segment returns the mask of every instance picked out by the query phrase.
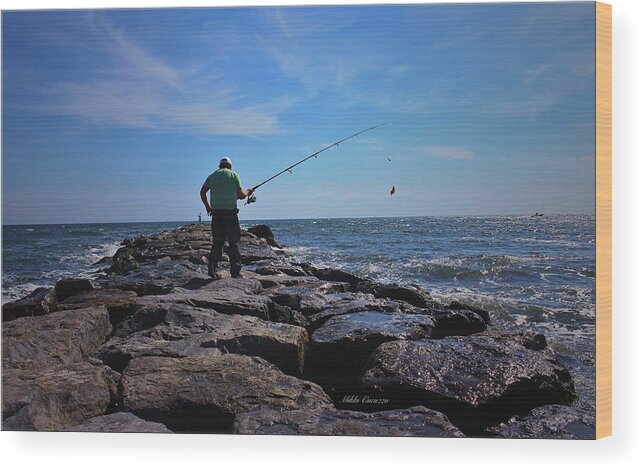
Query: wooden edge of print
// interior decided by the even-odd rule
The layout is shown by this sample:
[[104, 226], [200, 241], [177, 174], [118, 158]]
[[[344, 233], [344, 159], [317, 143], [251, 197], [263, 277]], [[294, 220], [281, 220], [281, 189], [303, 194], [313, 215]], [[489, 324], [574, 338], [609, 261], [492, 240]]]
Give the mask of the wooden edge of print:
[[596, 131], [596, 306], [596, 439], [612, 435], [612, 265], [612, 229], [611, 225], [612, 213], [612, 103], [612, 9], [611, 5], [596, 2], [596, 115], [595, 119]]

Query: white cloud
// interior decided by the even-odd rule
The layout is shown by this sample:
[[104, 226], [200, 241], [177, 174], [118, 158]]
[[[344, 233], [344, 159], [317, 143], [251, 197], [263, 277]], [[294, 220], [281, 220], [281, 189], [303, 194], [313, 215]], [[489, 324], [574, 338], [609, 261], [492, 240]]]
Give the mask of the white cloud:
[[234, 87], [226, 86], [223, 80], [224, 74], [203, 66], [196, 66], [186, 69], [173, 66], [150, 53], [123, 31], [114, 29], [93, 15], [88, 16], [94, 40], [99, 44], [98, 56], [108, 58], [105, 62], [94, 68], [83, 71], [78, 81], [69, 81], [54, 83], [45, 91], [42, 100], [35, 104], [25, 105], [29, 110], [51, 115], [72, 117], [93, 125], [103, 126], [154, 129], [165, 132], [187, 132], [214, 135], [258, 136], [282, 133], [277, 113], [288, 107], [288, 100], [274, 99], [270, 102], [249, 106], [241, 103], [244, 98]]

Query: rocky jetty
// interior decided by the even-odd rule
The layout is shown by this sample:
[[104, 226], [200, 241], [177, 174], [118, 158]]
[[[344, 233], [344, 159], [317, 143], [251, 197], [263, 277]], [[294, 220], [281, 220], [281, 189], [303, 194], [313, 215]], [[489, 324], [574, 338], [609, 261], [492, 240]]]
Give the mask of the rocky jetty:
[[337, 269], [302, 263], [286, 255], [269, 227], [260, 225], [243, 232], [240, 247], [244, 267], [241, 278], [230, 279], [223, 262], [215, 279], [206, 275], [211, 231], [205, 223], [125, 240], [115, 255], [98, 266], [100, 273], [93, 280], [63, 279], [51, 288], [39, 288], [29, 295], [2, 307], [3, 425], [4, 430], [42, 430], [114, 432], [163, 432], [461, 437], [470, 436], [588, 438], [593, 434], [592, 413], [576, 408], [573, 380], [540, 334], [502, 331], [492, 326], [493, 316], [484, 310], [458, 302], [440, 303], [421, 287], [385, 284]]

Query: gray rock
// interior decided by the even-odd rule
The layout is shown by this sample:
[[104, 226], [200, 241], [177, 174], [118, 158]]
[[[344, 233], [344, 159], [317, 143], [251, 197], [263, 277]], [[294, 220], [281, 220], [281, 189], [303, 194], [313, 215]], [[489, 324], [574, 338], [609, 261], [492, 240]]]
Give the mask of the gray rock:
[[355, 290], [359, 283], [371, 281], [366, 278], [357, 276], [339, 269], [331, 268], [317, 268], [310, 265], [307, 267], [311, 273], [316, 277], [322, 280], [337, 282], [344, 282], [349, 284], [351, 289]]
[[418, 313], [419, 309], [416, 307], [404, 302], [380, 298], [376, 298], [372, 294], [348, 292], [335, 296], [320, 312], [307, 316], [314, 330], [318, 328], [331, 318], [338, 315], [348, 314], [357, 312], [374, 311], [379, 312]]
[[56, 306], [55, 290], [51, 288], [41, 287], [36, 289], [27, 296], [13, 302], [7, 303], [2, 306], [2, 322], [9, 321], [22, 317], [35, 316], [43, 315], [55, 310]]
[[85, 359], [97, 351], [111, 331], [111, 326], [106, 308], [100, 307], [57, 312], [37, 317], [24, 317], [3, 324], [2, 361], [3, 366], [22, 368], [39, 368], [48, 365], [74, 363]]
[[255, 235], [260, 238], [264, 239], [271, 246], [280, 248], [280, 246], [275, 240], [274, 235], [270, 227], [266, 225], [256, 225], [247, 229], [248, 232]]
[[516, 438], [523, 439], [527, 438], [540, 439], [595, 439], [595, 412], [572, 406], [556, 405], [547, 405], [532, 410], [527, 416], [522, 418], [514, 417], [507, 422], [490, 428], [489, 431], [503, 438]]
[[468, 337], [450, 337], [440, 340], [398, 341], [386, 343], [377, 348], [366, 365], [362, 381], [365, 386], [382, 394], [395, 398], [403, 405], [423, 405], [444, 412], [464, 433], [481, 433], [484, 427], [542, 405], [560, 403], [569, 405], [575, 398], [574, 386], [568, 371], [560, 364], [552, 352], [527, 349], [518, 341], [512, 341], [507, 337], [496, 337], [492, 335], [476, 335]]
[[298, 311], [307, 316], [317, 313], [322, 310], [337, 299], [336, 293], [346, 292], [349, 288], [348, 283], [321, 282], [304, 283], [292, 286], [280, 287], [270, 290], [267, 293], [271, 300], [276, 303]]
[[108, 367], [94, 366], [87, 363], [68, 363], [41, 370], [29, 370], [3, 367], [2, 410], [2, 430], [28, 430], [51, 431], [62, 430], [80, 423], [85, 420], [104, 413], [116, 392], [116, 384], [114, 374]]
[[383, 343], [401, 339], [414, 340], [433, 337], [435, 328], [433, 320], [430, 316], [419, 314], [398, 314], [369, 311], [335, 316], [314, 332], [311, 338], [311, 351], [306, 373], [307, 377], [324, 387], [336, 402], [343, 396], [358, 389], [362, 370], [372, 352]]
[[297, 277], [311, 276], [305, 270], [298, 266], [290, 264], [280, 260], [271, 260], [261, 263], [257, 263], [255, 270], [256, 273], [262, 275], [277, 275], [282, 274]]
[[[266, 295], [249, 294], [243, 289], [231, 287], [220, 287], [220, 289], [176, 290], [169, 294], [154, 296], [146, 296], [139, 299], [139, 307], [148, 304], [180, 304], [214, 310], [220, 313], [251, 316], [269, 320], [269, 305], [271, 301]], [[235, 283], [238, 279], [230, 279]]]
[[228, 354], [219, 356], [194, 356], [183, 358], [144, 357], [132, 360], [122, 376], [120, 386], [122, 393], [124, 409], [144, 419], [163, 423], [172, 431], [193, 432], [228, 432], [237, 414], [266, 407], [286, 410], [332, 408], [331, 401], [319, 386], [284, 374], [277, 368], [260, 358], [240, 355]]
[[211, 280], [207, 275], [207, 269], [185, 260], [159, 260], [157, 263], [142, 265], [135, 270], [124, 275], [112, 275], [99, 277], [96, 281], [101, 287], [111, 289], [119, 289], [123, 291], [134, 291], [140, 296], [165, 294], [170, 292], [174, 287], [178, 287], [191, 282], [195, 279]]
[[101, 306], [106, 307], [110, 317], [110, 322], [115, 325], [134, 312], [136, 306], [137, 294], [132, 291], [125, 291], [114, 289], [99, 289], [97, 290], [87, 291], [67, 297], [64, 301], [57, 306], [60, 311]]
[[232, 432], [243, 434], [264, 434], [368, 436], [411, 436], [434, 437], [464, 437], [463, 433], [453, 426], [443, 414], [423, 407], [415, 407], [408, 409], [387, 411], [372, 413], [328, 409], [320, 410], [296, 410], [282, 411], [266, 408], [256, 411], [238, 414], [233, 424]]
[[80, 424], [64, 430], [70, 432], [93, 432], [116, 433], [173, 433], [162, 424], [143, 420], [133, 414], [124, 412], [120, 412], [92, 418]]
[[262, 288], [267, 289], [278, 287], [284, 287], [316, 282], [315, 277], [303, 276], [292, 276], [283, 274], [265, 275], [255, 274], [250, 271], [248, 276], [260, 282]]
[[451, 301], [446, 307], [451, 310], [463, 310], [470, 311], [474, 312], [484, 319], [487, 324], [491, 324], [491, 320], [489, 312], [483, 308], [475, 307], [471, 305], [463, 303], [459, 301]]
[[182, 357], [193, 355], [217, 355], [221, 352], [258, 356], [272, 363], [288, 374], [299, 375], [303, 372], [305, 354], [308, 343], [308, 332], [303, 328], [285, 324], [264, 321], [257, 318], [247, 316], [225, 315], [182, 306], [169, 306], [157, 305], [138, 312], [134, 317], [139, 317], [138, 321], [142, 326], [163, 319], [155, 327], [136, 333], [125, 339], [114, 338], [103, 345], [99, 355], [102, 361], [118, 371], [122, 371], [132, 359], [144, 356]]
[[395, 284], [387, 284], [371, 281], [364, 281], [357, 284], [355, 290], [372, 294], [378, 298], [387, 298], [401, 300], [418, 307], [428, 308], [437, 306], [437, 303], [432, 300], [431, 296], [422, 289], [415, 286], [403, 286]]
[[449, 336], [463, 336], [470, 335], [484, 331], [488, 325], [483, 318], [475, 312], [467, 310], [441, 310], [435, 309], [429, 311], [435, 320], [436, 332], [436, 337], [441, 338]]
[[91, 280], [75, 278], [71, 278], [69, 279], [63, 279], [57, 282], [55, 286], [55, 293], [57, 301], [61, 302], [69, 297], [82, 292], [95, 289], [95, 285]]

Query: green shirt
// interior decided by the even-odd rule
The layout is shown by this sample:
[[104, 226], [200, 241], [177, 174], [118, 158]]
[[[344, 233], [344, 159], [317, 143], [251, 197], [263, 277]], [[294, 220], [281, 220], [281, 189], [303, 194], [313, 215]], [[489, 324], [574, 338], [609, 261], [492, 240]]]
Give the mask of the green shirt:
[[213, 209], [228, 210], [236, 209], [237, 205], [237, 191], [242, 188], [240, 178], [238, 174], [231, 170], [226, 168], [222, 168], [209, 175], [205, 181], [204, 185], [210, 189], [210, 204]]

